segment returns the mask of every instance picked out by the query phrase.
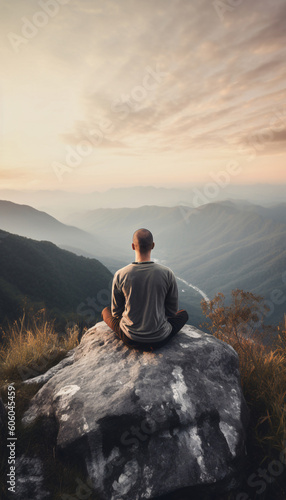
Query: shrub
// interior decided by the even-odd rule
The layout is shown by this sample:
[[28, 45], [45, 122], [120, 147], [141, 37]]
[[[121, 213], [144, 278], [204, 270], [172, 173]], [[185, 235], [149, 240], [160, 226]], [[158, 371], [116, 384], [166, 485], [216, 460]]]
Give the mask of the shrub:
[[[241, 290], [233, 290], [232, 295], [232, 301], [227, 307], [224, 302], [226, 298], [220, 292], [210, 302], [202, 301], [202, 310], [208, 321], [204, 326], [216, 337], [232, 346], [237, 352], [239, 357], [241, 380], [243, 392], [250, 411], [250, 421], [247, 446], [251, 470], [266, 461], [278, 458], [281, 452], [285, 451], [286, 439], [286, 329], [273, 327], [264, 327], [263, 319], [266, 309], [263, 305], [263, 298]], [[282, 476], [266, 487], [271, 488], [270, 498], [276, 498], [274, 488], [281, 488]], [[286, 484], [282, 488], [286, 499]]]

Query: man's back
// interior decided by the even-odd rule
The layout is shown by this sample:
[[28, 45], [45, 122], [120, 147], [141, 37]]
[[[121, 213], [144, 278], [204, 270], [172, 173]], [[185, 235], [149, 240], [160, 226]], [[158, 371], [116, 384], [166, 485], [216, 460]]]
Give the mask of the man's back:
[[148, 262], [134, 262], [116, 272], [114, 277], [112, 291], [112, 315], [118, 318], [122, 316], [120, 323], [120, 327], [128, 337], [134, 340], [144, 342], [149, 341], [156, 342], [165, 339], [170, 334], [172, 327], [166, 318], [175, 316], [178, 308], [178, 291], [175, 277], [173, 272], [168, 268], [159, 264], [150, 261]]
[[161, 347], [179, 332], [188, 319], [188, 313], [182, 309], [178, 311], [178, 292], [176, 280], [173, 272], [166, 267], [151, 261], [151, 253], [155, 245], [152, 234], [148, 229], [140, 228], [133, 233], [132, 248], [135, 252], [135, 262], [117, 271], [114, 276], [112, 290], [112, 305], [104, 308], [102, 312], [102, 319], [128, 347], [148, 350]]

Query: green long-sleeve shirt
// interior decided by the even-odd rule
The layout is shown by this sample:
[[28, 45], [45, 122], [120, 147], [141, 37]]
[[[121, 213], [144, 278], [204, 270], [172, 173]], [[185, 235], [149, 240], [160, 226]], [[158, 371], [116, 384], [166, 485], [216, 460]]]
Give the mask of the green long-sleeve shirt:
[[175, 276], [173, 272], [165, 266], [150, 261], [141, 263], [132, 263], [117, 271], [114, 276], [112, 288], [112, 300], [111, 311], [113, 316], [120, 318], [120, 327], [129, 338], [140, 342], [157, 342], [166, 338], [170, 333], [172, 329], [171, 325], [166, 319], [175, 315], [178, 309], [178, 290]]

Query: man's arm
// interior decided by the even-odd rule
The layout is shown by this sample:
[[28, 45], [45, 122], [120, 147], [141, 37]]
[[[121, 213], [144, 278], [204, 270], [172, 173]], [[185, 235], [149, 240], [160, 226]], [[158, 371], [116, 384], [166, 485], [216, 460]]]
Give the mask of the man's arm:
[[167, 318], [170, 317], [175, 316], [178, 310], [178, 291], [176, 279], [174, 274], [172, 272], [171, 277], [171, 281], [168, 292], [167, 293], [165, 301], [165, 313]]
[[123, 312], [125, 308], [125, 298], [123, 293], [120, 289], [118, 284], [117, 275], [115, 275], [113, 280], [112, 287], [112, 295], [111, 310], [112, 316], [116, 317], [117, 318], [121, 318]]

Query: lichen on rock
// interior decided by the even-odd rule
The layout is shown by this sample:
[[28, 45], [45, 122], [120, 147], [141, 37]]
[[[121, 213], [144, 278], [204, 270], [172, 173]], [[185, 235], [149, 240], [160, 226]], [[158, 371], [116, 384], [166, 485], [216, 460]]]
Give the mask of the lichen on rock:
[[100, 321], [82, 337], [80, 345], [74, 350], [72, 362], [62, 364], [59, 370], [55, 370], [33, 399], [22, 421], [28, 425], [40, 416], [55, 422], [57, 435], [57, 448], [63, 461], [72, 453], [82, 462], [99, 498], [106, 500], [154, 499], [176, 491], [192, 491], [192, 488], [208, 487], [214, 491], [226, 490], [237, 481], [239, 474], [239, 464], [243, 462], [245, 450], [245, 428], [247, 420], [247, 409], [241, 389], [237, 354], [231, 347], [219, 340], [187, 324], [168, 344], [150, 353], [126, 347], [104, 323]]

